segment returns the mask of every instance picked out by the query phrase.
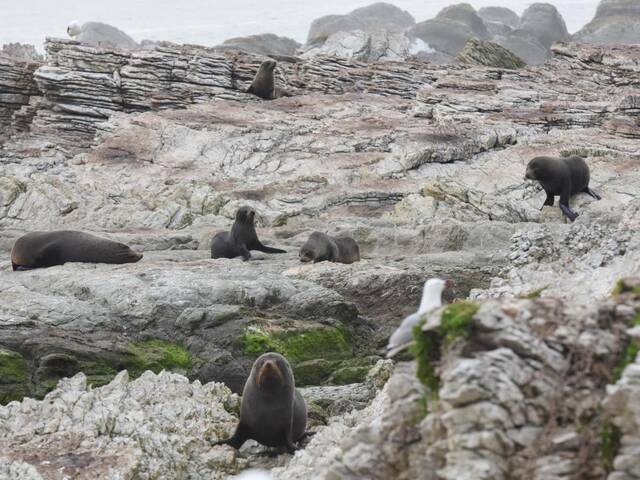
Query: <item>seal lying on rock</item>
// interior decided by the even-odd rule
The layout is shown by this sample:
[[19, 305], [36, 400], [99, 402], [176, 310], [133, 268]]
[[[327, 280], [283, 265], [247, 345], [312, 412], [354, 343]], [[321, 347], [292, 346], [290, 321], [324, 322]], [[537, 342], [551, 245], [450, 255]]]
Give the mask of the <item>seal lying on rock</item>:
[[291, 95], [290, 93], [282, 89], [275, 87], [274, 72], [277, 63], [273, 60], [267, 60], [262, 63], [257, 72], [250, 87], [248, 88], [247, 93], [251, 93], [266, 100], [270, 100]]
[[553, 206], [555, 196], [560, 195], [559, 208], [573, 222], [579, 215], [569, 207], [569, 197], [581, 192], [587, 193], [598, 201], [602, 198], [589, 188], [590, 174], [588, 166], [582, 157], [575, 156], [564, 158], [558, 158], [542, 156], [533, 159], [528, 163], [525, 178], [532, 180], [537, 180], [546, 192], [547, 197], [541, 209], [545, 206]]
[[70, 262], [105, 263], [114, 264], [135, 263], [143, 257], [142, 253], [136, 252], [124, 244], [78, 231], [52, 231], [50, 232], [31, 232], [21, 237], [15, 242], [11, 254], [13, 270], [22, 270], [59, 265]]
[[211, 257], [215, 259], [218, 258], [233, 258], [242, 256], [245, 261], [251, 258], [250, 250], [255, 250], [267, 253], [286, 253], [286, 251], [280, 249], [268, 247], [262, 244], [257, 236], [254, 225], [255, 211], [247, 206], [242, 206], [236, 213], [235, 220], [230, 232], [219, 232], [214, 236], [211, 248]]
[[239, 424], [231, 438], [215, 443], [215, 445], [226, 444], [238, 449], [243, 445], [246, 440], [253, 439], [262, 444], [269, 447], [285, 447], [290, 454], [299, 448], [294, 443], [305, 435], [307, 416], [307, 409], [305, 401], [295, 386], [293, 374], [289, 363], [282, 355], [275, 353], [265, 353], [254, 362], [250, 375], [245, 384], [243, 391]]
[[442, 306], [442, 293], [445, 288], [451, 288], [454, 283], [450, 280], [442, 280], [437, 278], [433, 278], [425, 281], [421, 302], [418, 311], [406, 317], [390, 337], [387, 348], [387, 358], [391, 358], [398, 353], [404, 350], [413, 343], [413, 329], [420, 321], [424, 314], [428, 313]]
[[312, 233], [307, 241], [300, 250], [299, 255], [300, 261], [305, 262], [313, 261], [315, 263], [325, 261], [350, 264], [360, 260], [359, 245], [350, 237], [333, 237], [317, 231]]

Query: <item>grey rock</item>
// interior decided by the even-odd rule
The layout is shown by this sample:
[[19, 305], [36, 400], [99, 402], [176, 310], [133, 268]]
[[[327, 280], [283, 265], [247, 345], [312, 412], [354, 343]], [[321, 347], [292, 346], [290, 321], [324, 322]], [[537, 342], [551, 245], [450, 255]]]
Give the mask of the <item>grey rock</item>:
[[625, 44], [636, 44], [640, 43], [640, 6], [637, 2], [626, 0], [602, 0], [599, 4], [593, 20], [586, 25], [572, 36], [573, 41], [601, 45], [621, 43]]
[[224, 49], [228, 48], [241, 50], [250, 53], [262, 55], [279, 55], [290, 56], [295, 55], [301, 44], [290, 38], [278, 36], [274, 34], [269, 33], [231, 38], [224, 41], [219, 47]]
[[510, 9], [505, 7], [483, 7], [478, 10], [478, 14], [486, 24], [489, 22], [494, 22], [503, 24], [512, 28], [516, 28], [520, 22], [520, 18], [517, 13]]
[[402, 33], [393, 32], [386, 30], [352, 30], [347, 32], [342, 31], [331, 34], [323, 44], [312, 45], [300, 56], [307, 58], [319, 55], [334, 56], [366, 62], [379, 61], [398, 61], [410, 56], [410, 40]]
[[474, 9], [468, 4], [464, 3], [446, 7], [433, 19], [418, 23], [408, 30], [408, 35], [426, 42], [429, 46], [439, 52], [454, 56], [463, 50], [464, 46], [469, 38], [477, 38], [481, 40], [488, 40], [490, 35], [485, 25]]
[[317, 43], [321, 43], [332, 34], [340, 31], [347, 32], [355, 30], [362, 30], [366, 31], [374, 29], [385, 29], [394, 32], [400, 32], [416, 22], [409, 13], [391, 4], [382, 2], [378, 2], [367, 6], [356, 9], [345, 15], [330, 15], [318, 18], [312, 22], [307, 38], [307, 44], [312, 45]]

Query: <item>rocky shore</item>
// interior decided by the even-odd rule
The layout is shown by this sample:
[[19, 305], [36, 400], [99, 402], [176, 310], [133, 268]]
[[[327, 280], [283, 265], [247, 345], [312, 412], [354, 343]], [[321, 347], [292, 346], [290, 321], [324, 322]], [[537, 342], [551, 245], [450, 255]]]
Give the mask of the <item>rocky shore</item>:
[[[321, 55], [278, 58], [277, 83], [296, 95], [266, 102], [244, 92], [264, 57], [234, 50], [167, 44], [131, 53], [85, 46], [70, 40], [48, 39], [46, 63], [0, 56], [0, 296], [0, 478], [224, 478], [250, 466], [270, 468], [274, 478], [597, 479], [640, 479], [637, 334], [640, 263], [639, 75], [640, 47], [554, 43], [547, 63], [515, 69], [482, 66], [473, 50], [464, 64], [437, 65], [419, 60], [372, 62]], [[255, 358], [268, 349], [287, 355], [310, 406], [315, 435], [300, 453], [269, 458], [252, 444], [237, 452], [210, 444], [228, 434], [236, 421], [239, 392]], [[16, 237], [35, 229], [78, 229], [119, 240], [145, 252], [140, 263], [123, 265], [71, 264], [26, 272], [12, 272], [8, 254]], [[457, 287], [445, 300], [470, 298], [476, 307], [463, 314], [449, 306], [437, 331], [424, 333], [431, 355], [392, 364], [381, 359], [386, 339], [405, 315], [416, 310], [424, 280], [431, 276], [455, 279]], [[557, 207], [540, 209], [545, 193], [524, 179], [525, 164], [536, 155], [585, 156], [601, 201], [580, 194], [570, 201], [580, 217], [568, 225]], [[230, 227], [235, 210], [243, 204], [255, 208], [260, 239], [288, 253], [273, 256], [256, 253], [250, 262], [209, 258], [212, 234]], [[313, 229], [356, 238], [364, 258], [358, 263], [301, 265], [296, 253]], [[463, 326], [449, 336], [448, 317]]]

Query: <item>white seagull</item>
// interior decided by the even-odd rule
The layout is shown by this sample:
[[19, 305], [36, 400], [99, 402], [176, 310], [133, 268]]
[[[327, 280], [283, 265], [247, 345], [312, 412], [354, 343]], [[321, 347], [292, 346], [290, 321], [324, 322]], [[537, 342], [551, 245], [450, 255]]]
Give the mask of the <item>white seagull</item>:
[[445, 288], [449, 288], [453, 286], [452, 280], [442, 280], [438, 278], [433, 278], [426, 281], [423, 290], [421, 302], [417, 312], [410, 315], [405, 318], [391, 336], [387, 346], [387, 358], [391, 358], [398, 353], [404, 350], [413, 343], [413, 329], [420, 321], [423, 315], [432, 311], [442, 306], [442, 293]]

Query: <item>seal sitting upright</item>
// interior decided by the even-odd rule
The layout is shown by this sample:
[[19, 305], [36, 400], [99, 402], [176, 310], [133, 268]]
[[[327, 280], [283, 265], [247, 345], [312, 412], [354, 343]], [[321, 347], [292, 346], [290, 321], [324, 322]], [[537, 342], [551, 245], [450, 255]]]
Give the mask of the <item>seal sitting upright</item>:
[[350, 237], [332, 237], [323, 233], [315, 231], [310, 236], [299, 252], [300, 261], [305, 262], [313, 261], [315, 263], [325, 261], [349, 264], [360, 260], [359, 245]]
[[239, 450], [246, 440], [253, 439], [268, 447], [285, 447], [289, 453], [294, 453], [298, 448], [294, 442], [302, 438], [305, 434], [307, 418], [307, 408], [304, 399], [295, 387], [294, 378], [289, 362], [281, 355], [276, 353], [265, 353], [254, 362], [250, 375], [245, 384], [242, 396], [240, 419], [233, 436], [227, 440], [219, 441], [214, 445], [227, 444]]
[[564, 158], [558, 158], [542, 156], [533, 159], [528, 163], [525, 178], [538, 181], [546, 192], [547, 197], [541, 209], [545, 206], [553, 206], [555, 196], [560, 195], [559, 208], [573, 222], [579, 215], [569, 207], [569, 197], [578, 193], [583, 192], [588, 194], [597, 200], [602, 199], [599, 195], [589, 188], [590, 174], [589, 167], [581, 157], [575, 156]]
[[15, 242], [11, 254], [13, 270], [24, 270], [61, 265], [67, 262], [106, 263], [113, 264], [135, 263], [142, 258], [143, 254], [136, 252], [124, 244], [78, 231], [52, 231], [50, 232], [31, 232], [21, 237]]
[[219, 232], [214, 236], [211, 248], [211, 257], [215, 259], [220, 258], [233, 258], [242, 256], [245, 261], [251, 258], [250, 250], [255, 250], [267, 253], [286, 253], [286, 251], [280, 249], [268, 247], [262, 244], [258, 238], [254, 227], [255, 211], [246, 205], [237, 210], [235, 220], [230, 232]]
[[291, 95], [290, 93], [282, 89], [275, 87], [274, 72], [277, 63], [273, 60], [267, 60], [262, 63], [257, 72], [250, 87], [248, 88], [247, 93], [251, 93], [266, 100], [270, 100]]

